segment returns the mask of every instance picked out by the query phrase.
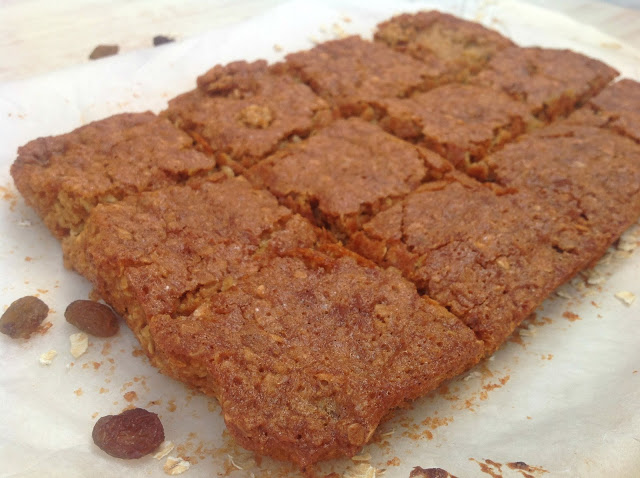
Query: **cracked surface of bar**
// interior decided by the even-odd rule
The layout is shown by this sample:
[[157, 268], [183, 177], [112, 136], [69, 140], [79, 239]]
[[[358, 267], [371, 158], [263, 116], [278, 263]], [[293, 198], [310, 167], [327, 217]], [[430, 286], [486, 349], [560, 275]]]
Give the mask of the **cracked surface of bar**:
[[277, 73], [262, 60], [249, 63], [242, 61], [216, 66], [198, 78], [196, 89], [181, 95], [169, 101], [169, 108], [163, 113], [179, 127], [193, 135], [202, 150], [215, 156], [220, 163], [231, 166], [235, 171], [241, 171], [286, 144], [295, 136], [307, 136], [316, 128], [330, 121], [331, 117], [327, 104], [313, 93], [308, 87], [290, 76]]
[[256, 165], [247, 173], [249, 178], [275, 195], [282, 203], [321, 226], [325, 226], [342, 240], [360, 229], [361, 225], [380, 211], [387, 208], [424, 182], [438, 178], [451, 169], [450, 165], [436, 154], [405, 142], [386, 133], [378, 127], [356, 117], [346, 120], [338, 120], [313, 136], [286, 150], [279, 152]]
[[424, 146], [440, 154], [458, 168], [474, 176], [486, 177], [487, 173], [479, 161], [487, 154], [499, 148], [519, 135], [537, 126], [538, 122], [530, 115], [526, 107], [505, 94], [481, 87], [461, 84], [448, 84], [423, 93], [418, 93], [407, 99], [386, 99], [381, 105], [384, 112], [380, 122], [383, 127], [397, 136]]
[[374, 36], [375, 40], [386, 44], [398, 51], [409, 55], [428, 65], [432, 71], [434, 85], [455, 81], [463, 81], [472, 73], [479, 71], [499, 51], [513, 45], [512, 41], [498, 33], [479, 24], [461, 19], [449, 14], [436, 11], [425, 11], [414, 14], [401, 14], [379, 24]]
[[481, 345], [469, 328], [435, 302], [420, 297], [414, 286], [392, 270], [385, 271], [345, 249], [322, 238], [322, 232], [277, 203], [267, 192], [253, 190], [244, 179], [222, 179], [218, 182], [205, 181], [128, 198], [119, 203], [96, 208], [80, 235], [65, 242], [66, 261], [92, 281], [101, 295], [125, 316], [152, 360], [164, 372], [219, 398], [228, 428], [239, 443], [259, 453], [292, 461], [303, 467], [322, 459], [354, 454], [368, 441], [379, 423], [390, 410], [435, 388], [438, 384], [475, 364], [481, 356]]
[[352, 116], [360, 116], [370, 119], [375, 115], [371, 105], [375, 100], [405, 97], [416, 91], [421, 91], [433, 87], [431, 67], [408, 56], [399, 53], [381, 43], [370, 42], [355, 35], [344, 39], [329, 41], [318, 45], [310, 50], [287, 54], [286, 61], [281, 67], [308, 84], [317, 94], [329, 102], [339, 114], [345, 117]]
[[617, 76], [618, 72], [613, 68], [600, 61], [569, 50], [549, 49], [537, 47], [523, 48], [513, 46], [503, 50], [496, 54], [476, 77], [469, 79], [471, 83], [490, 87], [503, 92], [520, 101], [524, 102], [535, 116], [544, 121], [552, 121], [569, 113], [595, 95]]
[[381, 213], [363, 227], [362, 232], [355, 234], [350, 244], [353, 249], [380, 264], [397, 267], [423, 292], [443, 305], [460, 318], [484, 341], [487, 353], [491, 353], [502, 344], [520, 322], [528, 315], [558, 286], [570, 278], [588, 263], [573, 244], [583, 243], [583, 231], [561, 215], [555, 214], [532, 194], [503, 192], [499, 193], [459, 174], [439, 182], [425, 184], [388, 210]]
[[157, 189], [182, 182], [193, 175], [205, 175], [216, 167], [215, 160], [192, 149], [193, 140], [166, 120], [148, 112], [144, 113], [124, 113], [91, 123], [65, 135], [39, 138], [20, 148], [18, 152], [18, 157], [11, 167], [11, 173], [18, 189], [32, 207], [36, 210], [52, 233], [59, 238], [79, 231], [92, 208], [98, 204], [115, 202], [130, 194]]

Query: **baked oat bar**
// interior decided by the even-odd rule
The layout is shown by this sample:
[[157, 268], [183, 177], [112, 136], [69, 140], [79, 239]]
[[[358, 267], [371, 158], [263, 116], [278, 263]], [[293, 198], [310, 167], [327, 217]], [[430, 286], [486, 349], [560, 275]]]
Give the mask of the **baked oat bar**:
[[244, 178], [227, 179], [224, 174], [209, 179], [129, 197], [115, 204], [102, 205], [94, 209], [83, 231], [77, 236], [66, 239], [63, 244], [66, 264], [86, 277], [94, 286], [97, 293], [127, 320], [128, 324], [151, 353], [152, 345], [145, 330], [150, 316], [161, 314], [190, 313], [197, 307], [201, 298], [233, 286], [239, 278], [258, 269], [261, 260], [267, 260], [272, 252], [314, 244], [322, 233], [313, 229], [309, 223], [278, 204], [269, 192], [254, 190]]
[[535, 194], [540, 204], [546, 204], [585, 229], [597, 244], [597, 249], [588, 252], [596, 259], [640, 216], [640, 145], [629, 139], [607, 129], [563, 122], [536, 131], [507, 146], [502, 150], [485, 158], [495, 182], [504, 186], [528, 190]]
[[427, 147], [443, 156], [459, 169], [477, 177], [486, 177], [487, 173], [483, 163], [478, 163], [485, 155], [500, 148], [504, 144], [525, 132], [536, 127], [538, 121], [530, 115], [526, 106], [512, 99], [504, 93], [487, 88], [456, 83], [439, 87], [424, 93], [418, 93], [407, 99], [387, 99], [381, 105], [384, 113], [380, 121], [381, 126], [397, 136]]
[[119, 114], [87, 125], [60, 136], [37, 138], [19, 149], [17, 158], [11, 167], [11, 174], [18, 189], [29, 205], [33, 207], [53, 234], [59, 238], [79, 231], [90, 212], [97, 204], [115, 202], [128, 195], [156, 189], [183, 182], [191, 176], [205, 175], [216, 168], [215, 160], [193, 150], [193, 141], [188, 135], [176, 128], [167, 120], [148, 112]]
[[433, 79], [436, 74], [430, 66], [393, 50], [382, 43], [367, 41], [355, 35], [343, 39], [325, 42], [309, 50], [297, 52], [287, 55], [286, 62], [278, 67], [286, 70], [306, 83], [319, 95], [329, 102], [342, 116], [362, 116], [368, 119], [375, 117], [375, 112], [371, 105], [374, 101], [386, 98], [400, 98], [408, 96], [413, 92], [428, 89], [435, 86]]
[[619, 74], [616, 70], [600, 61], [569, 50], [551, 49], [536, 47], [527, 48], [509, 47], [496, 54], [476, 77], [469, 79], [472, 83], [490, 87], [508, 94], [513, 98], [523, 102], [528, 106], [532, 114], [544, 121], [553, 121], [559, 117], [565, 116], [595, 95]]
[[477, 23], [458, 18], [452, 15], [436, 11], [425, 11], [414, 14], [400, 14], [378, 25], [375, 35], [375, 40], [386, 44], [398, 51], [409, 55], [427, 64], [433, 72], [434, 84], [441, 84], [453, 81], [464, 81], [469, 74], [478, 72], [498, 51], [515, 44], [502, 35]]
[[236, 286], [209, 298], [189, 315], [172, 317], [162, 314], [151, 319], [150, 332], [155, 344], [158, 364], [162, 370], [217, 397], [228, 429], [239, 444], [260, 454], [294, 462], [303, 468], [320, 460], [353, 455], [370, 439], [379, 423], [392, 409], [435, 388], [444, 380], [469, 368], [479, 360], [482, 352], [481, 344], [463, 323], [432, 301], [419, 297], [413, 285], [403, 279], [397, 271], [380, 269], [356, 259], [337, 245], [332, 251], [299, 250], [273, 260], [254, 274], [241, 279]]
[[327, 458], [353, 455], [369, 440], [380, 421], [392, 409], [435, 388], [442, 381], [469, 368], [479, 360], [483, 349], [471, 330], [442, 307], [418, 295], [414, 286], [394, 271], [385, 271], [327, 239], [304, 219], [281, 206], [267, 192], [253, 190], [245, 180], [220, 178], [217, 182], [209, 180], [129, 197], [118, 203], [95, 208], [81, 234], [64, 242], [67, 262], [92, 282], [98, 292], [123, 315], [153, 361], [162, 371], [219, 399], [230, 434], [242, 445], [261, 454], [295, 462], [303, 467]]
[[343, 240], [358, 230], [362, 224], [380, 211], [387, 208], [424, 182], [436, 179], [451, 169], [450, 165], [436, 154], [405, 142], [358, 118], [352, 118], [347, 120], [339, 120], [311, 137], [260, 162], [247, 173], [249, 179], [273, 193], [282, 203], [321, 226], [327, 227], [336, 237]]
[[165, 115], [178, 126], [193, 136], [202, 150], [215, 156], [219, 162], [230, 166], [240, 172], [298, 137], [304, 137], [315, 129], [331, 120], [327, 104], [319, 98], [304, 84], [285, 74], [279, 73], [267, 65], [265, 60], [249, 63], [242, 61], [216, 66], [197, 79], [197, 88], [170, 100]]
[[487, 355], [492, 353], [505, 341], [519, 323], [531, 313], [557, 287], [570, 278], [595, 257], [584, 258], [583, 251], [578, 246], [589, 242], [583, 231], [566, 218], [540, 203], [534, 195], [523, 192], [496, 191], [471, 179], [458, 174], [441, 181], [423, 185], [399, 203], [378, 215], [354, 236], [349, 246], [383, 266], [394, 266], [415, 283], [420, 291], [437, 301], [465, 322], [484, 343]]

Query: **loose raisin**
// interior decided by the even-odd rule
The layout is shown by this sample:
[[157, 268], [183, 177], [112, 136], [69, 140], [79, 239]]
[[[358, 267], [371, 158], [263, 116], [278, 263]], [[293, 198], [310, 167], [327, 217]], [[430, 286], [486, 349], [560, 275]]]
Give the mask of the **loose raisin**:
[[32, 296], [27, 296], [14, 301], [5, 312], [0, 319], [0, 332], [14, 338], [28, 338], [31, 334], [37, 330], [39, 326], [47, 316], [50, 308], [39, 298]]
[[117, 458], [128, 459], [139, 458], [153, 452], [165, 439], [163, 426], [156, 414], [140, 408], [135, 408], [124, 412], [118, 415], [111, 415], [100, 418], [96, 423], [93, 429], [92, 436], [94, 442], [97, 446], [108, 454]]
[[100, 303], [88, 300], [78, 300], [71, 303], [65, 311], [65, 317], [67, 321], [81, 330], [91, 335], [99, 337], [109, 337], [115, 335], [118, 331], [119, 327], [118, 322], [118, 317], [110, 307]]

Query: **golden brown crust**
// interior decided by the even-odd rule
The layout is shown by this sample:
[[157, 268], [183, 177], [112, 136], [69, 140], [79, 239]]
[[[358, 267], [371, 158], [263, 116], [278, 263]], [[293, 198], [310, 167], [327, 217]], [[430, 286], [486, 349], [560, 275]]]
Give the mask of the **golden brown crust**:
[[361, 266], [347, 254], [337, 258], [310, 251], [314, 258], [294, 254], [276, 259], [232, 288], [207, 300], [189, 316], [172, 318], [166, 315], [152, 318], [150, 332], [154, 339], [161, 369], [218, 397], [228, 429], [240, 444], [259, 453], [292, 461], [303, 467], [323, 459], [355, 454], [370, 438], [381, 419], [392, 409], [435, 388], [439, 383], [476, 363], [481, 354], [481, 347], [471, 331], [443, 308], [418, 296], [414, 288], [395, 271]]
[[382, 105], [385, 112], [380, 122], [385, 129], [402, 138], [416, 142], [438, 153], [453, 163], [456, 167], [473, 175], [483, 176], [482, 171], [473, 171], [478, 168], [477, 162], [488, 153], [496, 150], [519, 135], [537, 126], [537, 122], [529, 113], [525, 106], [502, 93], [478, 86], [458, 84], [448, 84], [423, 93], [415, 94], [411, 98], [386, 100]]
[[506, 93], [515, 99], [524, 102], [535, 116], [544, 121], [551, 121], [568, 114], [575, 108], [594, 96], [619, 74], [615, 69], [600, 61], [569, 50], [549, 49], [536, 47], [528, 48], [511, 47], [503, 50], [495, 55], [483, 71], [469, 81], [477, 84], [487, 86]]
[[97, 206], [79, 236], [67, 238], [63, 244], [66, 263], [91, 281], [99, 294], [119, 312], [138, 335], [151, 316], [162, 314], [191, 313], [203, 298], [231, 286], [242, 276], [256, 270], [260, 257], [283, 252], [292, 247], [310, 246], [318, 239], [312, 226], [283, 207], [267, 192], [254, 190], [243, 178], [227, 179], [223, 178], [216, 182], [208, 181], [198, 184], [172, 187], [127, 198], [115, 204]]
[[438, 72], [436, 85], [451, 81], [464, 81], [467, 76], [480, 70], [495, 53], [509, 46], [513, 46], [512, 42], [495, 31], [488, 29], [477, 23], [464, 20], [449, 14], [433, 11], [425, 11], [414, 14], [401, 14], [379, 24], [375, 36], [375, 40], [386, 44], [398, 51], [409, 55], [425, 63]]
[[438, 75], [429, 66], [405, 55], [400, 54], [383, 44], [367, 41], [357, 36], [353, 36], [342, 39], [325, 42], [309, 50], [287, 55], [285, 64], [280, 67], [298, 77], [312, 88], [315, 92], [326, 100], [343, 116], [362, 116], [370, 120], [375, 114], [371, 105], [378, 99], [407, 97], [412, 93], [430, 88], [435, 85], [433, 78]]
[[288, 149], [275, 154], [256, 165], [247, 174], [249, 179], [273, 193], [282, 203], [319, 225], [327, 227], [339, 238], [343, 239], [360, 229], [361, 225], [380, 211], [389, 207], [423, 182], [437, 178], [451, 169], [450, 165], [435, 154], [402, 141], [386, 133], [378, 127], [356, 118], [339, 120], [311, 137]]
[[216, 156], [219, 162], [230, 165], [237, 171], [241, 171], [275, 151], [294, 136], [307, 136], [316, 128], [330, 121], [331, 117], [326, 103], [315, 95], [307, 86], [269, 67], [264, 60], [251, 63], [242, 61], [216, 66], [198, 78], [198, 85], [196, 89], [170, 100], [168, 109], [163, 113], [172, 121], [194, 137], [202, 149]]
[[592, 254], [592, 249], [586, 254], [576, 246], [590, 244], [580, 228], [526, 191], [499, 195], [490, 189], [468, 179], [463, 182], [450, 179], [424, 185], [395, 206], [377, 216], [354, 236], [351, 247], [380, 264], [397, 267], [426, 294], [448, 308], [453, 314], [459, 317], [485, 342], [486, 352], [491, 353], [508, 337], [521, 320], [527, 316], [558, 286], [588, 264], [583, 256]]
[[215, 160], [192, 149], [192, 139], [167, 121], [148, 112], [144, 113], [125, 113], [94, 122], [61, 136], [39, 138], [18, 149], [18, 157], [11, 167], [11, 172], [17, 187], [28, 203], [37, 211], [53, 234], [60, 238], [79, 231], [90, 212], [98, 204], [115, 202], [130, 194], [156, 189], [181, 182], [192, 175], [205, 174], [215, 168]]

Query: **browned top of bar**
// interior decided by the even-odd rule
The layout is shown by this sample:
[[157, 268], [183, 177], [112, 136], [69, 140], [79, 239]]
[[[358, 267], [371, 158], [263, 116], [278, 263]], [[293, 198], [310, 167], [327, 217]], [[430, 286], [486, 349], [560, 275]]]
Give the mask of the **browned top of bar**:
[[198, 88], [170, 100], [168, 109], [165, 113], [175, 124], [192, 134], [204, 150], [217, 155], [222, 162], [248, 167], [277, 149], [295, 135], [307, 136], [316, 126], [330, 120], [326, 103], [315, 95], [307, 86], [289, 76], [274, 72], [263, 59], [252, 63], [240, 61], [223, 66], [219, 64], [198, 78]]
[[576, 111], [568, 120], [573, 122], [607, 127], [640, 143], [640, 83], [630, 79], [624, 79], [608, 86], [599, 94], [589, 102], [587, 106]]
[[637, 219], [637, 212], [640, 208], [640, 146], [631, 140], [606, 129], [563, 122], [537, 131], [523, 137], [486, 159], [495, 181], [503, 185], [528, 189], [536, 193], [539, 203], [551, 203], [556, 210], [590, 230], [590, 234], [606, 247]]
[[156, 189], [183, 181], [190, 176], [206, 172], [214, 168], [215, 163], [213, 159], [191, 149], [193, 141], [188, 135], [176, 128], [168, 121], [148, 112], [138, 114], [130, 113], [122, 114], [88, 124], [70, 133], [54, 137], [39, 138], [18, 149], [18, 157], [11, 167], [11, 173], [17, 186], [30, 205], [34, 207], [51, 231], [59, 237], [80, 229], [90, 210], [99, 203], [111, 203], [129, 194]]
[[356, 36], [325, 42], [307, 51], [297, 52], [286, 56], [286, 66], [293, 74], [298, 76], [318, 94], [340, 110], [341, 114], [347, 116], [368, 114], [366, 106], [375, 100], [386, 98], [404, 97], [417, 90], [421, 90], [433, 86], [433, 78], [436, 74], [430, 66], [395, 51], [385, 45], [368, 41]]
[[333, 457], [354, 454], [369, 440], [377, 426], [389, 410], [436, 387], [439, 383], [476, 363], [482, 349], [472, 332], [442, 307], [418, 296], [413, 285], [401, 278], [398, 272], [359, 264], [346, 251], [336, 248], [331, 255], [309, 250], [287, 257], [277, 258], [237, 285], [205, 302], [189, 316], [173, 318], [165, 315], [153, 318], [150, 328], [162, 366], [178, 377], [194, 371], [201, 376], [200, 386], [219, 397], [227, 427], [240, 444], [258, 453], [292, 461], [302, 466]]
[[98, 206], [93, 212], [81, 234], [64, 242], [66, 262], [92, 282], [101, 296], [123, 315], [137, 314], [129, 324], [137, 333], [149, 317], [158, 314], [190, 313], [202, 298], [232, 285], [243, 275], [254, 272], [260, 266], [256, 256], [274, 254], [303, 245], [312, 245], [317, 239], [312, 226], [282, 206], [268, 192], [255, 190], [242, 177], [167, 188], [154, 192], [129, 197], [115, 204]]
[[619, 74], [616, 70], [600, 61], [569, 50], [549, 49], [536, 47], [530, 48], [511, 47], [503, 50], [494, 56], [483, 71], [471, 81], [478, 84], [485, 85], [504, 92], [528, 105], [532, 113], [541, 119], [551, 121], [560, 116], [567, 115], [576, 107], [596, 94]]
[[505, 143], [534, 126], [535, 120], [529, 113], [526, 106], [512, 99], [505, 94], [491, 89], [472, 85], [448, 84], [423, 93], [418, 93], [407, 99], [385, 100], [386, 117], [381, 121], [382, 126], [399, 137], [415, 141], [439, 153], [459, 168], [465, 170], [488, 153], [499, 148]]
[[464, 20], [449, 14], [433, 11], [425, 11], [414, 14], [401, 14], [379, 24], [375, 36], [376, 40], [384, 43], [401, 52], [406, 53], [430, 66], [435, 71], [439, 71], [440, 82], [445, 81], [463, 80], [470, 73], [474, 73], [481, 69], [495, 53], [514, 44], [497, 32], [484, 27], [477, 23]]
[[353, 233], [369, 218], [415, 188], [424, 181], [440, 176], [450, 169], [450, 165], [436, 155], [391, 136], [378, 127], [357, 118], [339, 120], [306, 140], [285, 151], [279, 152], [253, 167], [248, 173], [250, 178], [273, 193], [286, 205], [321, 225], [326, 225], [340, 237]]
[[382, 264], [397, 267], [422, 290], [463, 320], [484, 342], [488, 353], [493, 352], [511, 333], [520, 321], [533, 311], [553, 289], [568, 279], [587, 263], [578, 256], [580, 245], [589, 243], [571, 221], [540, 203], [534, 195], [525, 192], [499, 195], [474, 181], [458, 176], [461, 181], [442, 181], [423, 185], [400, 203], [381, 213], [363, 227], [363, 232], [355, 235], [352, 244], [357, 251]]

